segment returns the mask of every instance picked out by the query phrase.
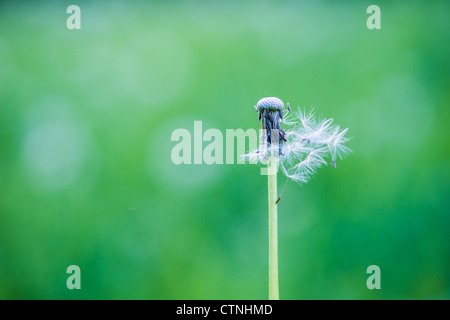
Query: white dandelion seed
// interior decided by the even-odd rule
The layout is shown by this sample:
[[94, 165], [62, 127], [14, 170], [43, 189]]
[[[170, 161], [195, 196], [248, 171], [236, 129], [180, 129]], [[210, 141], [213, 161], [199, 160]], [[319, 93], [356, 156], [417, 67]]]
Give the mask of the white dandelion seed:
[[[257, 149], [243, 156], [251, 163], [267, 164], [267, 159], [271, 153], [275, 153], [278, 157], [281, 170], [288, 178], [300, 183], [307, 183], [320, 167], [327, 165], [326, 158], [331, 158], [331, 165], [336, 169], [336, 162], [338, 158], [342, 160], [345, 155], [352, 151], [344, 144], [351, 139], [344, 137], [349, 128], [341, 130], [339, 126], [333, 124], [334, 119], [323, 119], [317, 120], [313, 109], [309, 112], [300, 109], [292, 115], [283, 114], [284, 104], [280, 99], [273, 97], [261, 99], [255, 107], [259, 114], [259, 118], [262, 122], [263, 134], [260, 145]], [[289, 103], [287, 104], [288, 111], [290, 111]], [[279, 128], [282, 122], [283, 129]]]

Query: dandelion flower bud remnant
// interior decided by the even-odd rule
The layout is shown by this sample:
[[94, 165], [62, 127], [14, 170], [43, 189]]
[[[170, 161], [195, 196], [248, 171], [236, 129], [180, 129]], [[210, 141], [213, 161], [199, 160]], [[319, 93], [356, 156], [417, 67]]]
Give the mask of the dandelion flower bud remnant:
[[[348, 128], [341, 130], [338, 125], [333, 125], [333, 119], [316, 119], [313, 111], [308, 112], [300, 109], [293, 115], [289, 123], [284, 123], [283, 116], [284, 105], [281, 99], [273, 97], [260, 99], [255, 108], [259, 113], [259, 119], [262, 120], [262, 129], [264, 129], [264, 139], [268, 144], [279, 142], [279, 151], [278, 155], [280, 167], [285, 175], [295, 181], [301, 183], [306, 183], [316, 171], [320, 167], [327, 164], [326, 158], [331, 158], [331, 164], [335, 169], [337, 157], [342, 159], [346, 153], [352, 151], [344, 144], [350, 139], [344, 136], [348, 132]], [[265, 164], [268, 156], [267, 147], [262, 143], [258, 149], [246, 155], [249, 160], [255, 161]], [[285, 131], [280, 129], [280, 121], [290, 127]], [[286, 108], [290, 111], [289, 103]]]
[[[282, 143], [282, 141], [286, 141], [285, 136], [285, 132], [280, 129], [280, 121], [283, 121], [283, 115], [284, 105], [283, 101], [278, 98], [274, 97], [267, 97], [258, 101], [257, 105], [255, 107], [259, 114], [259, 120], [262, 120], [262, 128], [264, 131], [264, 136], [269, 144], [276, 143]], [[286, 107], [290, 112], [289, 102]]]

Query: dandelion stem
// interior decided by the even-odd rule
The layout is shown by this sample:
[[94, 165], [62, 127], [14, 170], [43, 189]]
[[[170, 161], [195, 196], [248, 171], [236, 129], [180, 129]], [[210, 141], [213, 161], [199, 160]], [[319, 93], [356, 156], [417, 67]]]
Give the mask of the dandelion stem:
[[269, 160], [268, 169], [268, 189], [269, 225], [269, 300], [279, 300], [278, 268], [278, 242], [277, 219], [277, 182], [278, 162], [278, 158], [272, 155]]

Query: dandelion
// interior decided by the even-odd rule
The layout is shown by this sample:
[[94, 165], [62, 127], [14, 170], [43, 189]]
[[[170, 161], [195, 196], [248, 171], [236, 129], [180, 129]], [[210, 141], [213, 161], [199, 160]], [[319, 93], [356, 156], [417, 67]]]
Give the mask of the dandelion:
[[[253, 163], [267, 164], [271, 154], [276, 157], [282, 171], [288, 178], [300, 183], [307, 183], [320, 167], [327, 164], [326, 158], [331, 158], [331, 165], [336, 169], [336, 162], [338, 158], [342, 160], [346, 153], [352, 151], [344, 144], [351, 139], [344, 137], [349, 128], [341, 130], [339, 125], [333, 125], [333, 119], [316, 120], [314, 110], [308, 111], [299, 109], [286, 120], [283, 115], [284, 104], [280, 99], [273, 97], [261, 99], [254, 108], [259, 112], [259, 120], [262, 120], [262, 139], [258, 149], [243, 156]], [[280, 127], [280, 123], [289, 128], [284, 130]], [[291, 111], [288, 103], [286, 108]]]
[[317, 119], [313, 110], [309, 111], [299, 109], [294, 113], [287, 114], [291, 109], [288, 102], [286, 115], [284, 108], [284, 103], [277, 97], [268, 97], [259, 100], [255, 108], [258, 112], [261, 123], [262, 135], [258, 149], [243, 156], [252, 163], [260, 163], [268, 166], [269, 229], [269, 299], [279, 299], [278, 279], [277, 212], [277, 204], [280, 198], [277, 193], [277, 174], [279, 167], [286, 177], [300, 183], [307, 183], [320, 167], [327, 165], [330, 158], [332, 166], [336, 169], [336, 159], [341, 159], [351, 150], [344, 145], [350, 139], [345, 136], [349, 128], [341, 130], [339, 125], [333, 125], [333, 119]]

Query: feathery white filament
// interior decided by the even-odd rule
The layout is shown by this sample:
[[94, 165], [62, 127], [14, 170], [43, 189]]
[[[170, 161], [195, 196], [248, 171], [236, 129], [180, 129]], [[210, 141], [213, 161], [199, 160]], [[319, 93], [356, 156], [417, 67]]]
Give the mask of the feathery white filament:
[[[327, 165], [326, 158], [331, 156], [331, 163], [335, 168], [336, 158], [342, 159], [345, 154], [352, 151], [348, 148], [344, 144], [351, 139], [344, 137], [348, 130], [348, 128], [341, 131], [339, 125], [333, 125], [333, 119], [316, 120], [313, 111], [307, 112], [299, 109], [293, 116], [292, 119], [285, 119], [284, 124], [290, 127], [285, 133], [286, 142], [282, 144], [281, 151], [279, 158], [280, 167], [284, 174], [289, 178], [300, 183], [307, 183], [316, 170], [322, 166]], [[266, 141], [262, 141], [258, 149], [244, 156], [252, 163], [256, 163], [267, 164], [268, 148]]]

